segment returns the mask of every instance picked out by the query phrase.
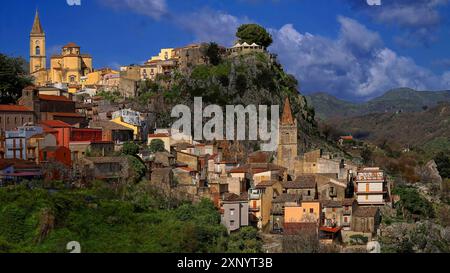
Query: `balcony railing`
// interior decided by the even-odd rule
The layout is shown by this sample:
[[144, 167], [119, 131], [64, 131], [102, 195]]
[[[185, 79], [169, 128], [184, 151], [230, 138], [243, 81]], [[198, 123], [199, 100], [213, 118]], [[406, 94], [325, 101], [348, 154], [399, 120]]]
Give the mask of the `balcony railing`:
[[249, 199], [252, 200], [259, 200], [261, 198], [261, 194], [257, 193], [250, 193], [249, 195]]
[[260, 211], [260, 207], [258, 206], [256, 207], [249, 207], [249, 211], [252, 212], [259, 212]]
[[351, 213], [351, 210], [344, 210], [343, 213], [343, 215], [347, 215], [345, 216], [351, 215], [352, 211]]

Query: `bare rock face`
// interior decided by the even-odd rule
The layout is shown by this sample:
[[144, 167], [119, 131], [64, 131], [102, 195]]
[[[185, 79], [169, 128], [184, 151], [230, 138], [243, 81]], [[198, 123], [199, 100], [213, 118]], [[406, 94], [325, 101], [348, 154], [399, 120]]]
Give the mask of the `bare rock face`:
[[436, 162], [432, 160], [430, 161], [424, 165], [417, 168], [417, 173], [420, 175], [422, 182], [425, 182], [442, 185], [442, 178], [439, 173]]

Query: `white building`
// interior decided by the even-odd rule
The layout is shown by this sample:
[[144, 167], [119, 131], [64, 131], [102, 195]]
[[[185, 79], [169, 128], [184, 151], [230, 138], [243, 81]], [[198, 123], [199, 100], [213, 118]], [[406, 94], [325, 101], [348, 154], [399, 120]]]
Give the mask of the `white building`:
[[385, 197], [388, 193], [387, 188], [386, 178], [383, 171], [377, 167], [371, 168], [364, 168], [358, 171], [356, 178], [355, 192], [357, 197], [357, 201], [359, 205], [385, 205]]

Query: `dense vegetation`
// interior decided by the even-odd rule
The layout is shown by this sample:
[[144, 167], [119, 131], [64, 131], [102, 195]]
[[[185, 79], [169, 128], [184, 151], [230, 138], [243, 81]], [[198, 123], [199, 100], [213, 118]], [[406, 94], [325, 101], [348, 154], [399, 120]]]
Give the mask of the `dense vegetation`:
[[112, 253], [143, 252], [257, 252], [261, 252], [261, 244], [254, 229], [248, 228], [229, 236], [224, 226], [220, 225], [220, 215], [211, 202], [204, 200], [198, 204], [180, 203], [176, 206], [168, 205], [168, 201], [149, 187], [144, 182], [128, 187], [124, 196], [119, 196], [116, 191], [101, 182], [96, 182], [94, 188], [87, 190], [69, 190], [62, 188], [49, 190], [38, 187], [28, 187], [36, 184], [0, 188], [0, 252], [68, 252], [65, 245], [71, 241], [79, 241], [84, 253], [101, 252]]
[[22, 89], [31, 84], [31, 78], [27, 76], [27, 63], [25, 59], [19, 58], [9, 57], [5, 55], [0, 53], [0, 104], [8, 104], [15, 103], [22, 93]]

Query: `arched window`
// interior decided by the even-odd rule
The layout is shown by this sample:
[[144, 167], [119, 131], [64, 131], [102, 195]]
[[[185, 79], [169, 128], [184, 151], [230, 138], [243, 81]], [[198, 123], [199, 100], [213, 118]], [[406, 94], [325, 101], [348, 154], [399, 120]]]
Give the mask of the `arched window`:
[[75, 82], [76, 78], [74, 75], [72, 75], [69, 77], [69, 81], [72, 83]]
[[36, 46], [35, 51], [37, 56], [40, 56], [41, 55], [41, 51], [39, 46]]

